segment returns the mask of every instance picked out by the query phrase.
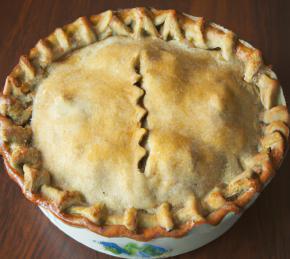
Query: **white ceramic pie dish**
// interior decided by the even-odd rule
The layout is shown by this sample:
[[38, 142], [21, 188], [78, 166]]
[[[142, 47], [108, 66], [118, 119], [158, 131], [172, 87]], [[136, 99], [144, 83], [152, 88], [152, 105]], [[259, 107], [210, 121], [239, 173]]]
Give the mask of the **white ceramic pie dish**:
[[[165, 258], [178, 255], [192, 251], [207, 244], [216, 239], [223, 234], [233, 226], [245, 211], [248, 208], [253, 204], [259, 195], [260, 194], [256, 194], [249, 204], [238, 214], [232, 212], [225, 216], [223, 220], [218, 225], [214, 226], [208, 224], [204, 224], [194, 227], [188, 234], [183, 237], [177, 238], [157, 238], [146, 242], [142, 242], [123, 237], [105, 237], [84, 228], [75, 227], [64, 223], [50, 212], [40, 206], [41, 210], [48, 219], [63, 232], [80, 243], [96, 251], [123, 258]], [[286, 105], [286, 103], [282, 88], [280, 88], [279, 99], [279, 104]], [[270, 179], [265, 186], [271, 181]]]
[[96, 251], [123, 258], [165, 258], [174, 256], [192, 251], [214, 240], [220, 236], [233, 226], [236, 221], [240, 218], [241, 214], [229, 213], [216, 227], [208, 224], [204, 224], [194, 227], [186, 236], [179, 238], [157, 238], [146, 242], [142, 242], [127, 238], [110, 238], [99, 235], [86, 229], [71, 226], [64, 223], [46, 210], [40, 207], [43, 213], [48, 217], [51, 222], [67, 235], [79, 242], [95, 250]]

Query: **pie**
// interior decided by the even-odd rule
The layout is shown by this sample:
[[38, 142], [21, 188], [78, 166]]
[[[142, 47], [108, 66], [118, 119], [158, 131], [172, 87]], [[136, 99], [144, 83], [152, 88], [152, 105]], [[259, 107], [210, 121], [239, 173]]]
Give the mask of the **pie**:
[[213, 23], [207, 23], [204, 19], [178, 13], [173, 10], [160, 10], [140, 8], [115, 11], [109, 11], [87, 18], [81, 17], [74, 22], [56, 30], [52, 34], [38, 42], [28, 55], [23, 56], [7, 78], [0, 100], [0, 117], [1, 148], [8, 174], [21, 188], [27, 199], [48, 209], [66, 223], [87, 228], [104, 236], [125, 236], [140, 240], [147, 240], [160, 236], [180, 237], [197, 225], [205, 223], [217, 224], [230, 212], [239, 213], [274, 175], [284, 156], [289, 132], [289, 117], [287, 109], [281, 98], [281, 90], [274, 71], [263, 63], [260, 51], [236, 37], [234, 33]]

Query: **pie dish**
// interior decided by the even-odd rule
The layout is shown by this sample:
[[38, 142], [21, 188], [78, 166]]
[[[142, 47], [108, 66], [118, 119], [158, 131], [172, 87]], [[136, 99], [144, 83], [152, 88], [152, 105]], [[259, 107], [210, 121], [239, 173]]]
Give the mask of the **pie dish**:
[[64, 222], [76, 226], [85, 227], [94, 232], [107, 237], [126, 237], [144, 241], [159, 237], [181, 237], [200, 224], [218, 224], [230, 213], [239, 213], [269, 181], [280, 165], [284, 156], [289, 132], [289, 118], [287, 107], [278, 101], [281, 94], [281, 89], [275, 73], [263, 63], [261, 52], [239, 38], [232, 32], [213, 23], [208, 23], [202, 18], [193, 17], [170, 10], [136, 8], [116, 11], [109, 11], [87, 18], [81, 17], [74, 22], [56, 30], [52, 34], [38, 42], [28, 55], [21, 57], [19, 62], [8, 76], [0, 99], [1, 151], [8, 174], [21, 188], [26, 198], [48, 210]]

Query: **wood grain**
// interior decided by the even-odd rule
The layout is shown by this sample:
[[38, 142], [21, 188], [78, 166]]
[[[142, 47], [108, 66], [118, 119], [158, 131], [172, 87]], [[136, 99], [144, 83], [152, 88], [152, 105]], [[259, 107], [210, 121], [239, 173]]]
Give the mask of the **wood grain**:
[[[16, 63], [20, 55], [27, 52], [34, 45], [38, 39], [47, 35], [56, 27], [72, 21], [80, 16], [98, 13], [104, 10], [140, 6], [150, 6], [163, 9], [172, 8], [198, 16], [203, 16], [234, 31], [242, 38], [248, 41], [263, 51], [266, 62], [272, 64], [284, 88], [284, 92], [289, 104], [290, 90], [290, 74], [289, 70], [290, 56], [290, 6], [289, 1], [268, 0], [264, 1], [243, 0], [239, 1], [221, 1], [207, 0], [195, 1], [177, 0], [131, 1], [113, 0], [109, 1], [71, 0], [64, 1], [50, 0], [43, 1], [31, 0], [10, 0], [0, 2], [0, 84], [4, 84], [5, 77]], [[176, 257], [177, 258], [268, 258], [290, 258], [290, 171], [290, 162], [288, 154], [278, 174], [256, 202], [232, 229], [220, 238], [210, 244], [191, 253]], [[49, 222], [34, 205], [25, 200], [17, 186], [10, 180], [6, 174], [0, 173], [0, 258], [10, 259], [17, 258], [67, 258], [72, 259], [107, 258], [111, 257], [93, 251], [67, 237]], [[1, 172], [3, 172], [3, 166], [1, 161]]]

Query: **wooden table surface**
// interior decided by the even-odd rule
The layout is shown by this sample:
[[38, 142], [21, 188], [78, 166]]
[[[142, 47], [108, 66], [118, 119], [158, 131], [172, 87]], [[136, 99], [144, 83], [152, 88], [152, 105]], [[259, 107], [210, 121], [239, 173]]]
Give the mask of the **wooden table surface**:
[[[151, 6], [156, 8], [165, 9], [173, 8], [197, 16], [203, 16], [234, 31], [242, 38], [248, 41], [263, 51], [266, 62], [272, 64], [284, 88], [284, 92], [289, 104], [290, 90], [290, 1], [250, 1], [212, 1], [208, 0], [194, 1], [187, 0], [172, 1], [168, 0], [138, 1], [105, 0], [101, 1], [77, 0], [60, 1], [54, 0], [9, 0], [0, 2], [0, 82], [3, 86], [5, 78], [17, 61], [20, 55], [27, 52], [36, 42], [40, 38], [46, 36], [57, 27], [72, 21], [80, 16], [98, 13], [107, 9], [111, 9], [141, 6]], [[290, 258], [290, 162], [288, 154], [278, 174], [256, 202], [245, 214], [234, 227], [219, 239], [193, 252], [176, 258], [256, 258]], [[1, 160], [0, 189], [0, 258], [6, 259], [21, 258], [67, 258], [71, 259], [108, 258], [112, 257], [96, 252], [80, 244], [63, 234], [44, 217], [39, 209], [25, 199], [16, 185], [8, 177], [4, 172]]]

